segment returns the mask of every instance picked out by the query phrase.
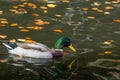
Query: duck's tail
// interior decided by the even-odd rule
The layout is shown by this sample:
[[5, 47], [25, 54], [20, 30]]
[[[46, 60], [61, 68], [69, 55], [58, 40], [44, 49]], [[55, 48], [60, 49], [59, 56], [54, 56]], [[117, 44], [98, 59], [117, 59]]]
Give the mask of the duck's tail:
[[3, 44], [6, 48], [7, 46], [7, 49], [11, 50], [17, 47], [17, 44], [12, 42], [4, 42]]

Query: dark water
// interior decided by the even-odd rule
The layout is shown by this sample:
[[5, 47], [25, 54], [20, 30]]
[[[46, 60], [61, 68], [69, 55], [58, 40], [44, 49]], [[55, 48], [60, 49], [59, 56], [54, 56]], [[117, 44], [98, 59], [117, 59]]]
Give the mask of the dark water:
[[[0, 47], [0, 80], [37, 80], [120, 80], [120, 57], [119, 53], [120, 40], [119, 35], [120, 37], [120, 1], [118, 0], [0, 0], [0, 42], [1, 40]], [[65, 51], [70, 53], [56, 60], [34, 59], [30, 58], [26, 58], [20, 59], [16, 56], [8, 54], [6, 49], [1, 43], [5, 41], [13, 41], [17, 40], [32, 41], [40, 42], [45, 44], [50, 48], [54, 47], [54, 43], [60, 36], [69, 36], [73, 44], [77, 51], [76, 53], [72, 53], [68, 48], [65, 48]]]

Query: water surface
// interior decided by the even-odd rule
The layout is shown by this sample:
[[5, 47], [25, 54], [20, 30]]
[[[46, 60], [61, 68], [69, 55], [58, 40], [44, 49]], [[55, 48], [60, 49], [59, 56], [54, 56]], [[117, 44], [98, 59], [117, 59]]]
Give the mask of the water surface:
[[[9, 80], [49, 80], [104, 80], [120, 80], [120, 60], [119, 49], [120, 43], [119, 44], [120, 37], [119, 39], [120, 33], [120, 14], [119, 16], [120, 8], [120, 1], [118, 0], [75, 0], [77, 1], [71, 0], [16, 0], [1, 0], [0, 3], [0, 42], [1, 40], [0, 47], [0, 79], [4, 80], [9, 78]], [[47, 45], [48, 47], [53, 48], [56, 40], [62, 36], [69, 36], [74, 46], [78, 52], [74, 53], [67, 48], [63, 49], [69, 54], [55, 60], [37, 59], [27, 58], [19, 59], [18, 56], [12, 55], [9, 54], [6, 49], [2, 44], [2, 42], [7, 41], [15, 41], [19, 40], [26, 41], [34, 41], [43, 43]]]

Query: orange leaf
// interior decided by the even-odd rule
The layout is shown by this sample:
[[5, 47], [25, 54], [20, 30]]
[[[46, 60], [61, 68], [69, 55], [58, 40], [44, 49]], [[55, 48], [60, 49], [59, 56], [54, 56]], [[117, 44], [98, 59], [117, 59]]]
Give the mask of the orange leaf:
[[25, 42], [27, 43], [31, 43], [36, 42], [30, 39], [26, 39]]
[[86, 7], [82, 8], [82, 10], [87, 11], [88, 9], [89, 8]]
[[35, 17], [41, 16], [39, 14], [35, 13], [31, 15]]
[[19, 31], [24, 32], [28, 32], [30, 31], [26, 29], [22, 29]]
[[59, 33], [60, 33], [64, 32], [60, 29], [56, 29], [52, 31]]
[[120, 21], [120, 19], [117, 19], [112, 21], [117, 22], [119, 23]]
[[14, 27], [19, 25], [16, 23], [12, 23], [14, 24], [11, 24], [9, 25]]

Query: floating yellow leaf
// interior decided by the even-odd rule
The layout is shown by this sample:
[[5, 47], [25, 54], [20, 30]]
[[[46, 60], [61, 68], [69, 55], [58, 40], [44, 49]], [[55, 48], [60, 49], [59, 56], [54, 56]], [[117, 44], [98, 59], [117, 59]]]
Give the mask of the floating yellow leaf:
[[113, 53], [110, 51], [106, 51], [103, 53], [108, 55]]
[[117, 1], [113, 1], [111, 2], [115, 4], [119, 3], [119, 0]]
[[11, 6], [15, 9], [17, 9], [19, 7], [17, 6]]
[[44, 25], [44, 22], [42, 21], [35, 21], [34, 23], [38, 25]]
[[16, 13], [18, 11], [15, 9], [9, 9], [10, 12], [12, 12]]
[[25, 9], [21, 8], [20, 8], [15, 12], [13, 13], [18, 14], [26, 14], [27, 12]]
[[25, 28], [22, 26], [17, 27], [20, 29]]
[[44, 21], [44, 24], [50, 24], [50, 22], [46, 21]]
[[110, 14], [110, 12], [104, 12], [104, 14]]
[[88, 7], [84, 7], [83, 9], [82, 7], [82, 10], [87, 11], [88, 9]]
[[0, 18], [0, 20], [6, 21], [8, 19], [6, 18]]
[[48, 11], [49, 10], [44, 10], [44, 13], [47, 13]]
[[43, 27], [37, 26], [29, 26], [26, 28], [30, 29], [39, 30], [43, 29]]
[[40, 6], [41, 9], [48, 9], [48, 8], [44, 6]]
[[111, 2], [107, 1], [103, 2], [106, 4], [111, 4]]
[[26, 43], [32, 43], [36, 41], [33, 41], [30, 37], [26, 37], [25, 40]]
[[98, 2], [94, 2], [95, 7], [96, 6], [100, 6], [101, 4]]
[[27, 29], [22, 29], [19, 31], [24, 32], [29, 32], [29, 30]]
[[32, 29], [36, 30], [40, 30], [44, 28], [42, 27], [37, 26]]
[[105, 8], [106, 10], [110, 10], [115, 9], [111, 6], [106, 6]]
[[116, 19], [112, 21], [116, 22], [120, 23], [120, 19]]
[[17, 6], [21, 7], [25, 7], [25, 5], [24, 4], [20, 4]]
[[3, 11], [0, 11], [0, 14], [3, 14]]
[[62, 0], [62, 2], [67, 3], [71, 2], [69, 1], [71, 0]]
[[108, 45], [112, 43], [110, 41], [106, 41], [105, 40], [104, 44]]
[[31, 15], [37, 17], [40, 16], [39, 14], [35, 13]]
[[56, 29], [52, 31], [59, 33], [60, 33], [64, 32], [60, 29]]
[[96, 11], [99, 10], [98, 8], [94, 7], [95, 8], [91, 8], [91, 9]]
[[101, 9], [97, 10], [97, 12], [103, 12], [103, 10], [99, 10]]
[[29, 6], [33, 8], [37, 8], [36, 4], [30, 3], [28, 3], [28, 7]]
[[8, 21], [0, 21], [0, 23], [7, 24], [8, 24]]
[[95, 17], [93, 16], [87, 16], [88, 19], [95, 19]]
[[75, 58], [68, 66], [68, 67], [71, 71], [71, 69], [76, 60]]
[[18, 24], [17, 23], [13, 23], [9, 25], [13, 27], [18, 26]]
[[0, 35], [0, 38], [4, 39], [8, 37], [5, 35]]
[[0, 60], [1, 63], [3, 63], [7, 62], [7, 60]]
[[61, 17], [63, 16], [59, 14], [57, 14], [54, 16]]
[[54, 4], [48, 4], [46, 5], [50, 8], [55, 8], [57, 6]]

